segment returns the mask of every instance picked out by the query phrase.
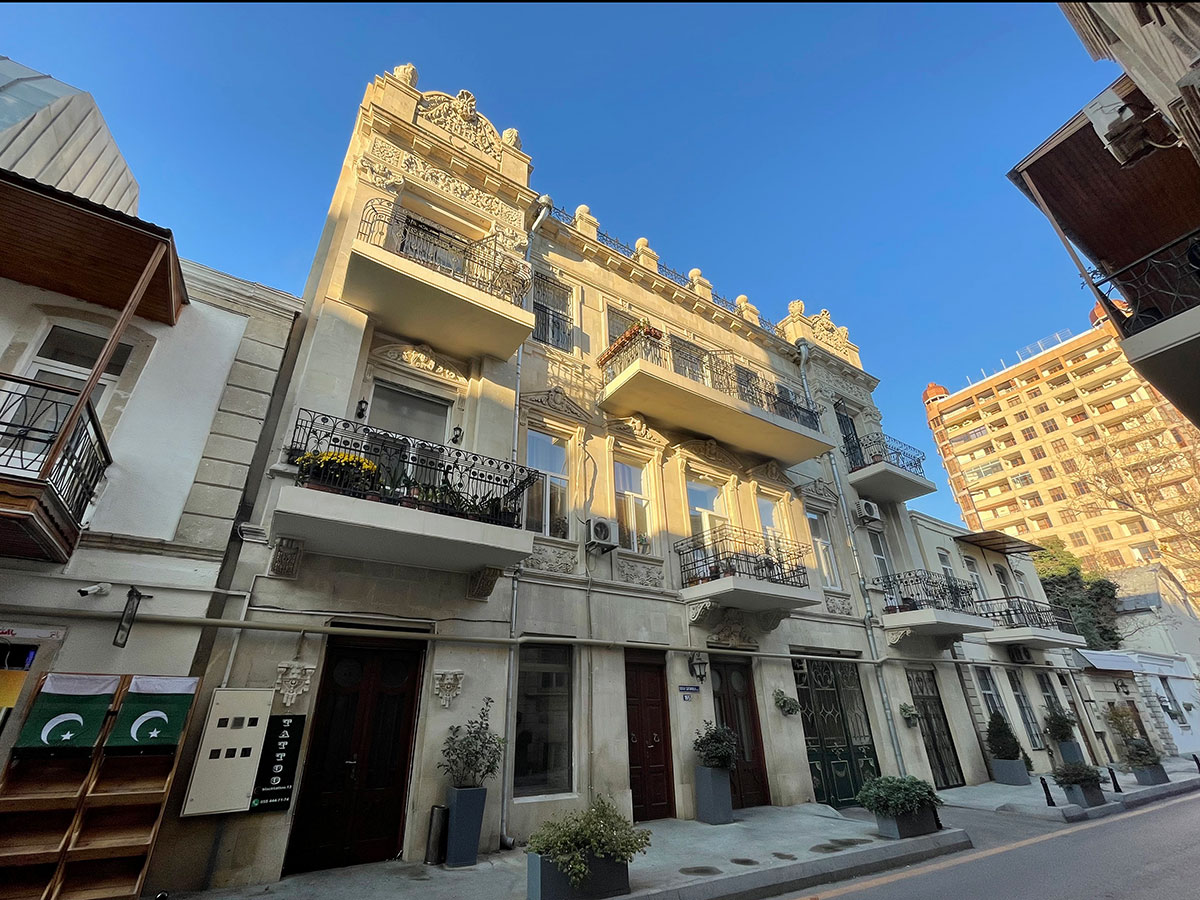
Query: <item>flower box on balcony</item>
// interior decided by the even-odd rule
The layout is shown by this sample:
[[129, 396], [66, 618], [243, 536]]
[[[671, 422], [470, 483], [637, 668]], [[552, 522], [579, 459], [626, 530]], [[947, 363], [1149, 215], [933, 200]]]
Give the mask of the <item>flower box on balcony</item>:
[[664, 336], [662, 331], [651, 326], [648, 321], [642, 320], [627, 329], [611, 343], [607, 349], [597, 358], [597, 365], [602, 367], [617, 354], [620, 350], [644, 335], [655, 340], [661, 340]]

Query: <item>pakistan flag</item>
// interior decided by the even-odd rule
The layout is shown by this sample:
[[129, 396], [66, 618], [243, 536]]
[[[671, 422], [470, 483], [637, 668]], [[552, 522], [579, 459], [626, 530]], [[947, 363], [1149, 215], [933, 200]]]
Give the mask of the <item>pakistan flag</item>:
[[120, 708], [115, 724], [106, 742], [106, 747], [174, 747], [178, 742], [197, 688], [198, 678], [185, 677], [134, 675]]
[[119, 684], [119, 675], [48, 674], [14, 746], [18, 748], [90, 748], [95, 745], [105, 721], [105, 716]]

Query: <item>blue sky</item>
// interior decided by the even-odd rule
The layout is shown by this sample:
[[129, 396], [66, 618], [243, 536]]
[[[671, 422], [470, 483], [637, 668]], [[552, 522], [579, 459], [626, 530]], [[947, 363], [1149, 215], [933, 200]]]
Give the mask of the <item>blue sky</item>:
[[956, 389], [1023, 346], [1063, 328], [1084, 329], [1090, 304], [1048, 224], [1003, 176], [1010, 168], [1119, 74], [1112, 64], [1092, 62], [1054, 4], [948, 5], [506, 5], [6, 6], [0, 53], [93, 93], [141, 187], [141, 216], [174, 229], [181, 255], [295, 293], [302, 291], [364, 86], [377, 73], [409, 60], [417, 65], [422, 90], [474, 91], [480, 111], [501, 129], [517, 126], [535, 167], [532, 184], [569, 209], [586, 202], [604, 229], [630, 243], [642, 236], [676, 270], [698, 266], [727, 297], [745, 293], [767, 315], [778, 319], [796, 297], [812, 312], [826, 307], [860, 347], [865, 368], [882, 381], [875, 395], [887, 432], [926, 451], [928, 472], [942, 490], [912, 505], [956, 522], [959, 517], [926, 426], [920, 393], [930, 379]]

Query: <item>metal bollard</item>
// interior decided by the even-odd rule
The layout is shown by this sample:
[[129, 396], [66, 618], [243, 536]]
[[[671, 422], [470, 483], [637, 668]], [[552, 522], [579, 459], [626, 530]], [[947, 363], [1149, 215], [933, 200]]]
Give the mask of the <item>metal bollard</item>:
[[423, 862], [428, 865], [440, 865], [445, 862], [448, 818], [448, 807], [443, 805], [435, 805], [431, 807], [426, 852]]
[[1114, 793], [1124, 793], [1116, 778], [1114, 769], [1111, 767], [1106, 767], [1110, 777]]
[[1056, 804], [1052, 797], [1050, 790], [1045, 777], [1039, 775], [1039, 780], [1043, 789], [1048, 807], [1056, 807]]

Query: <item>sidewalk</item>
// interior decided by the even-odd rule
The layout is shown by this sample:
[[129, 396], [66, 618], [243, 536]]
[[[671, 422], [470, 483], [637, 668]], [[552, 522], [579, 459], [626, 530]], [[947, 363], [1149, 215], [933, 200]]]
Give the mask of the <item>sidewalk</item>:
[[[890, 869], [972, 846], [964, 831], [948, 828], [932, 835], [900, 841], [883, 839], [872, 823], [848, 818], [826, 806], [810, 803], [792, 807], [763, 807], [737, 811], [732, 825], [712, 826], [693, 821], [663, 820], [645, 825], [654, 833], [649, 853], [636, 857], [630, 868], [631, 896], [644, 900], [733, 900], [740, 897], [759, 897]], [[485, 897], [489, 900], [524, 900], [526, 893], [526, 854], [519, 850], [487, 855], [474, 868], [449, 870], [410, 862], [395, 861], [291, 876], [271, 885], [196, 893], [172, 894], [172, 900], [236, 900], [263, 896], [291, 900], [389, 900], [409, 896], [423, 900], [454, 900]]]
[[1200, 790], [1200, 775], [1194, 762], [1188, 758], [1170, 757], [1162, 761], [1171, 780], [1170, 784], [1157, 786], [1139, 786], [1131, 773], [1122, 773], [1114, 768], [1122, 793], [1114, 792], [1105, 766], [1100, 769], [1103, 776], [1101, 787], [1110, 802], [1101, 807], [1085, 809], [1068, 802], [1065, 794], [1048, 774], [1044, 776], [1057, 806], [1051, 807], [1046, 804], [1045, 795], [1037, 775], [1031, 776], [1031, 784], [1027, 786], [1011, 786], [992, 782], [937, 792], [947, 806], [1010, 813], [1071, 822], [1098, 817], [1141, 805], [1165, 797]]

